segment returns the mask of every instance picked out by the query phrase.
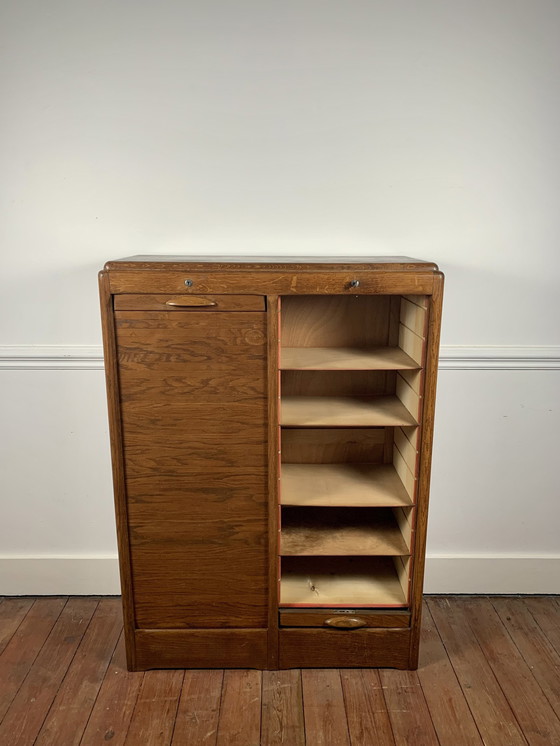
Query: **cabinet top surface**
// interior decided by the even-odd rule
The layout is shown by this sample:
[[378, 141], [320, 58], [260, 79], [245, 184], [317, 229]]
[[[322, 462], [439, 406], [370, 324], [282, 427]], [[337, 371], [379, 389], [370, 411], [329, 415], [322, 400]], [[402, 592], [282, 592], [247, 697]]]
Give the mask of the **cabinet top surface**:
[[371, 270], [426, 271], [437, 271], [438, 266], [433, 262], [402, 256], [301, 256], [297, 257], [287, 256], [221, 256], [209, 255], [205, 256], [193, 255], [136, 255], [106, 262], [104, 269], [108, 271], [139, 270], [184, 270], [187, 265], [193, 269], [198, 267], [206, 270], [219, 269], [224, 270], [245, 269], [266, 271], [275, 270], [303, 270], [307, 268], [313, 270], [324, 269], [339, 270], [347, 266], [357, 269]]

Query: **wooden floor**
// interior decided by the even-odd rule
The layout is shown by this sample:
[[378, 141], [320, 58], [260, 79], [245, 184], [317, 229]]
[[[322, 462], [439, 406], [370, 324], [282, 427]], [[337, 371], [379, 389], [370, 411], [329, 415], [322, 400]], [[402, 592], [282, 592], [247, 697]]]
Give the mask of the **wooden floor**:
[[6, 598], [0, 601], [0, 746], [122, 744], [134, 746], [166, 745], [273, 746], [277, 744], [317, 746], [429, 746], [433, 744], [478, 746], [560, 745], [560, 602], [558, 597], [431, 597], [425, 603], [420, 669], [416, 672], [359, 669], [262, 672], [249, 670], [211, 671], [155, 671], [131, 674], [125, 670], [120, 603], [117, 598]]

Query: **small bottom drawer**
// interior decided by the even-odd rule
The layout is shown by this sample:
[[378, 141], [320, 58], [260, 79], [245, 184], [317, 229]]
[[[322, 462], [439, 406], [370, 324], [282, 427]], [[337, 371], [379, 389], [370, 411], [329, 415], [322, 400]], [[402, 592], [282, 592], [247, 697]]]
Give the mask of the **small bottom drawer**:
[[286, 609], [279, 612], [280, 627], [299, 627], [345, 629], [376, 628], [405, 628], [410, 626], [410, 612], [406, 610], [378, 611], [355, 609], [319, 609]]

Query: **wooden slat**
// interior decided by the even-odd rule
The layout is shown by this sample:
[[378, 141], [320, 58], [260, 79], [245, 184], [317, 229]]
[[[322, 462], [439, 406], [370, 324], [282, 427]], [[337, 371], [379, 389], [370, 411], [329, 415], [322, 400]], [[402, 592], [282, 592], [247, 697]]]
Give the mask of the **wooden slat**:
[[307, 557], [303, 558], [284, 557], [281, 564], [282, 575], [280, 600], [281, 605], [328, 606], [346, 606], [350, 608], [362, 606], [403, 606], [406, 602], [392, 558], [357, 558], [350, 557], [328, 558]]
[[396, 394], [398, 398], [406, 408], [416, 422], [419, 418], [421, 397], [414, 390], [404, 378], [397, 372], [396, 385]]
[[385, 428], [365, 429], [348, 428], [340, 429], [311, 429], [283, 429], [281, 436], [282, 461], [286, 463], [296, 463], [313, 464], [317, 463], [342, 464], [365, 462], [382, 464], [383, 460], [385, 437]]
[[427, 601], [430, 611], [462, 689], [470, 710], [477, 724], [478, 729], [484, 743], [494, 746], [520, 746], [527, 743], [507, 700], [488, 662], [486, 654], [480, 647], [462, 608], [455, 599], [429, 597]]
[[360, 506], [365, 507], [406, 506], [411, 504], [411, 499], [392, 465], [362, 464], [283, 464], [281, 472], [281, 501], [283, 505], [316, 506]]
[[427, 312], [426, 308], [422, 308], [415, 303], [410, 302], [408, 299], [404, 298], [401, 300], [400, 319], [401, 323], [420, 337], [424, 337], [426, 332]]
[[281, 422], [282, 426], [311, 427], [323, 426], [330, 427], [351, 427], [355, 426], [370, 427], [377, 427], [418, 424], [416, 420], [396, 396], [370, 397], [309, 397], [282, 397], [281, 404]]
[[401, 349], [396, 347], [356, 348], [314, 347], [282, 347], [280, 369], [285, 370], [388, 370], [415, 369], [420, 366]]
[[413, 472], [411, 471], [396, 445], [393, 447], [393, 464], [396, 471], [409, 496], [414, 503], [416, 494], [416, 483], [417, 481]]
[[[501, 620], [532, 673], [555, 712], [557, 717], [560, 717], [560, 655], [548, 639], [527, 607], [523, 598], [495, 597], [491, 601]], [[556, 615], [556, 628], [560, 627], [560, 609]]]
[[33, 600], [28, 598], [8, 598], [3, 600], [0, 606], [0, 654], [1, 654], [18, 628], [33, 604]]
[[411, 744], [422, 744], [422, 746], [440, 746], [417, 674], [413, 671], [381, 670], [380, 677], [396, 746], [411, 746]]
[[394, 441], [395, 445], [402, 457], [411, 473], [416, 475], [418, 458], [418, 452], [405, 435], [402, 428], [395, 428], [394, 433]]
[[462, 608], [494, 673], [525, 736], [532, 746], [548, 746], [555, 743], [560, 744], [560, 722], [542, 691], [532, 672], [504, 627], [489, 600], [485, 598], [467, 598], [456, 601]]
[[364, 669], [340, 671], [344, 696], [347, 721], [350, 738], [353, 746], [366, 746], [376, 744], [380, 746], [393, 746], [395, 743], [378, 671]]
[[331, 556], [368, 555], [405, 555], [409, 553], [409, 545], [404, 538], [399, 524], [390, 508], [381, 508], [374, 510], [363, 508], [286, 507], [282, 510], [280, 554], [284, 556], [323, 555]]
[[415, 334], [402, 324], [399, 325], [399, 346], [407, 355], [413, 359], [418, 366], [422, 366], [424, 346], [424, 342], [421, 337]]
[[527, 607], [543, 632], [560, 656], [560, 626], [559, 622], [560, 616], [560, 607], [557, 598], [548, 598], [525, 598], [524, 600]]
[[184, 674], [184, 671], [149, 671], [144, 674], [141, 687], [125, 741], [126, 746], [158, 746], [171, 743]]
[[5, 716], [0, 727], [0, 743], [15, 746], [25, 746], [34, 742], [85, 631], [98, 604], [96, 600], [75, 598], [69, 600], [62, 611]]
[[301, 670], [288, 670], [284, 671], [263, 671], [261, 743], [270, 746], [305, 746], [305, 736], [301, 674]]
[[67, 598], [41, 598], [36, 600], [5, 648], [0, 658], [0, 720], [2, 720], [19, 689], [67, 602]]
[[302, 671], [302, 677], [305, 723], [305, 728], [307, 743], [316, 746], [350, 746], [350, 740], [348, 731], [342, 686], [339, 671], [335, 669], [317, 670], [310, 669]]
[[281, 375], [281, 388], [283, 397], [364, 397], [383, 396], [389, 393], [394, 393], [396, 371], [364, 370], [349, 371], [341, 370], [282, 370]]
[[180, 700], [173, 735], [172, 746], [184, 746], [188, 744], [204, 744], [204, 746], [212, 746], [216, 743], [218, 723], [223, 681], [223, 670], [190, 670], [185, 672]]
[[124, 635], [121, 634], [101, 686], [85, 730], [80, 746], [95, 746], [109, 741], [112, 746], [120, 746], [124, 744], [138, 696], [145, 674], [127, 671]]
[[424, 603], [418, 676], [439, 741], [442, 746], [482, 746], [482, 741], [472, 715], [427, 605]]
[[427, 296], [423, 295], [403, 295], [403, 298], [409, 302], [413, 303], [423, 309], [428, 309], [429, 300]]
[[122, 628], [122, 616], [120, 598], [107, 598], [100, 601], [72, 662], [61, 685], [40, 731], [36, 742], [37, 746], [73, 746], [79, 744]]
[[224, 675], [223, 689], [218, 728], [217, 746], [260, 746], [262, 675], [261, 671], [245, 670], [227, 670]]

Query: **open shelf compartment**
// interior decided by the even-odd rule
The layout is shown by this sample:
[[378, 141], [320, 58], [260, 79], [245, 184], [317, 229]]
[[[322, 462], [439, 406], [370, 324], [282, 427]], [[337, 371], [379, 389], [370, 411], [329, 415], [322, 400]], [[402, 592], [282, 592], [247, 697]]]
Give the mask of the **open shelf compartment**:
[[283, 557], [281, 562], [280, 607], [373, 608], [405, 607], [408, 603], [408, 580], [405, 565], [400, 558], [380, 557]]
[[346, 556], [363, 555], [406, 556], [410, 554], [412, 534], [411, 508], [376, 508], [283, 507], [282, 511], [280, 552], [282, 556]]

